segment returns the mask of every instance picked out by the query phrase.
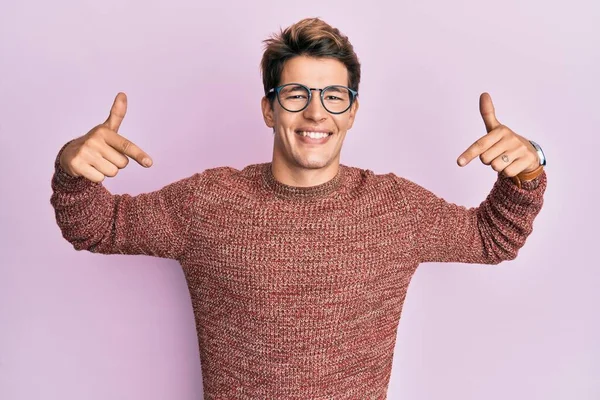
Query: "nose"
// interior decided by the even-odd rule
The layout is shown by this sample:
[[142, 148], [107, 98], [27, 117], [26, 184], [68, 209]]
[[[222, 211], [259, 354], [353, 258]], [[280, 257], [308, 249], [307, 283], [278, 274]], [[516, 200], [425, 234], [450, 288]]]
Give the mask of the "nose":
[[321, 102], [320, 96], [321, 92], [318, 90], [312, 89], [312, 94], [310, 102], [306, 108], [303, 112], [305, 118], [319, 122], [326, 118], [328, 112], [324, 108]]

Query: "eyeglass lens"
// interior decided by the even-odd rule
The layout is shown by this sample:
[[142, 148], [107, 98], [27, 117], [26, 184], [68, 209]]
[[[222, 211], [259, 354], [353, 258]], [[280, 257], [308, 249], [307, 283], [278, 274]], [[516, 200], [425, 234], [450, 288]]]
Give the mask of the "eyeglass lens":
[[[309, 95], [309, 91], [306, 87], [298, 85], [284, 85], [279, 92], [279, 100], [282, 106], [289, 111], [296, 112], [301, 110], [307, 106]], [[340, 113], [348, 109], [351, 103], [352, 95], [346, 87], [342, 86], [330, 86], [322, 93], [323, 105], [327, 111], [334, 113]]]

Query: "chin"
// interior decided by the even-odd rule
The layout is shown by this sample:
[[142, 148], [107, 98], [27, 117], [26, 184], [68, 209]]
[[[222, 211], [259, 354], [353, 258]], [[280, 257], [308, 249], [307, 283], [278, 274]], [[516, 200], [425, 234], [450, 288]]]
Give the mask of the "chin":
[[321, 169], [326, 167], [329, 165], [325, 162], [305, 162], [307, 163], [303, 163], [299, 164], [304, 168], [309, 169]]
[[296, 158], [297, 164], [303, 168], [310, 169], [320, 169], [325, 168], [331, 165], [333, 159], [318, 157], [311, 158], [304, 158], [300, 159]]

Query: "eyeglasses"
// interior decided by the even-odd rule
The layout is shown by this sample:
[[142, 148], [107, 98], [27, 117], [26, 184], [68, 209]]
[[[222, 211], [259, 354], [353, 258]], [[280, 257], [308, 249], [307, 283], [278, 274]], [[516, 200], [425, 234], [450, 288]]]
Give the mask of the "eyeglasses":
[[267, 93], [267, 97], [275, 93], [279, 103], [284, 109], [290, 112], [299, 112], [307, 108], [310, 103], [312, 96], [312, 90], [320, 91], [320, 99], [323, 106], [330, 114], [341, 114], [347, 111], [352, 105], [358, 94], [358, 92], [345, 86], [339, 85], [332, 85], [321, 89], [317, 88], [310, 88], [302, 84], [296, 83], [290, 83], [270, 89]]

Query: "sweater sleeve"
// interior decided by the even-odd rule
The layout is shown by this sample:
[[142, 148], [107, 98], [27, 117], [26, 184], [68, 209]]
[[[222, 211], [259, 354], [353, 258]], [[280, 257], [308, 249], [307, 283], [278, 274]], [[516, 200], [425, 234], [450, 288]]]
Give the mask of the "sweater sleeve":
[[61, 148], [55, 161], [54, 174], [51, 181], [52, 193], [50, 201], [54, 209], [56, 220], [64, 238], [76, 249], [105, 254], [137, 254], [176, 259], [181, 258], [186, 249], [196, 196], [196, 188], [205, 175], [197, 174], [170, 184], [157, 191], [132, 196], [127, 194], [113, 195], [100, 183], [95, 183], [83, 177], [72, 177], [63, 170], [59, 163], [60, 155], [68, 143]]
[[547, 184], [546, 171], [530, 182], [523, 182], [522, 188], [518, 188], [510, 179], [499, 174], [491, 191], [484, 201], [478, 207], [468, 208], [450, 203], [418, 185], [402, 178], [405, 198], [414, 222], [414, 236], [420, 262], [451, 262], [485, 264], [497, 264], [502, 261], [514, 259], [533, 229], [533, 221], [540, 211], [543, 204], [543, 197]]

